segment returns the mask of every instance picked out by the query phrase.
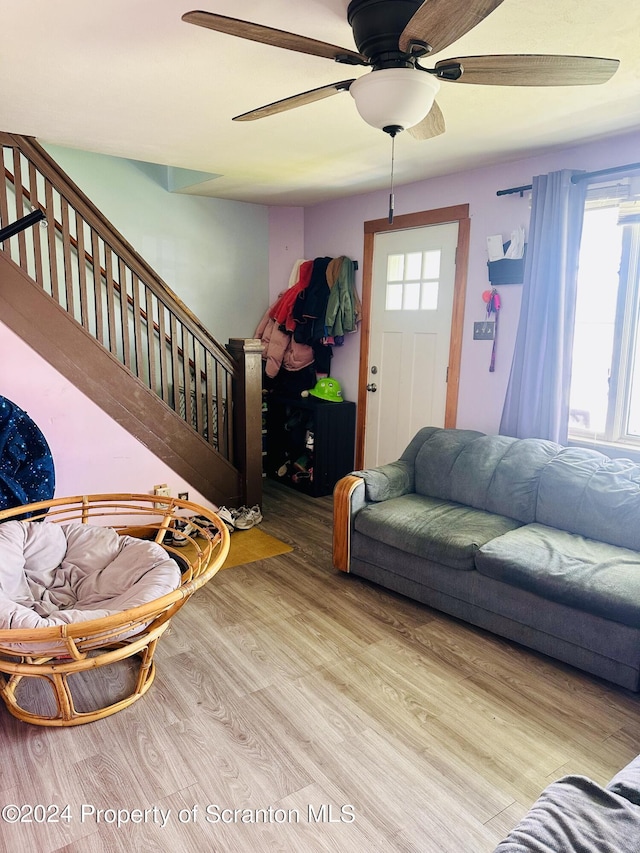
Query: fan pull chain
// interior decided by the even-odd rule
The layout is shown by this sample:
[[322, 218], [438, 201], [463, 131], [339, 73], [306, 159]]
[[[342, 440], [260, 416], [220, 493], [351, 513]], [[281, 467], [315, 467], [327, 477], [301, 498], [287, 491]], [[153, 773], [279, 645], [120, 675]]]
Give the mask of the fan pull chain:
[[389, 209], [388, 220], [389, 224], [393, 224], [394, 212], [394, 205], [395, 201], [394, 196], [394, 172], [395, 150], [395, 133], [391, 133], [392, 142], [391, 165], [391, 181], [389, 201]]

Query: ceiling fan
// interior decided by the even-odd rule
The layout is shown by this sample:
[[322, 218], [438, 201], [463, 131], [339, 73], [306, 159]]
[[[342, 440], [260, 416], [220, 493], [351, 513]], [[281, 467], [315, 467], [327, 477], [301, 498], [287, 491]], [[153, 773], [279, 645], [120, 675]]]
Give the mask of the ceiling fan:
[[363, 120], [393, 136], [405, 128], [416, 139], [429, 139], [445, 131], [444, 117], [435, 100], [441, 81], [490, 85], [521, 86], [564, 86], [600, 84], [610, 79], [619, 66], [619, 60], [595, 57], [534, 54], [466, 56], [439, 60], [429, 69], [419, 62], [428, 54], [437, 54], [471, 30], [499, 6], [502, 0], [351, 0], [346, 12], [357, 50], [343, 48], [310, 38], [261, 25], [204, 11], [189, 11], [181, 17], [185, 22], [250, 40], [329, 59], [346, 65], [370, 67], [371, 73], [316, 88], [269, 104], [234, 117], [234, 121], [254, 120], [282, 112], [346, 91], [351, 93]]

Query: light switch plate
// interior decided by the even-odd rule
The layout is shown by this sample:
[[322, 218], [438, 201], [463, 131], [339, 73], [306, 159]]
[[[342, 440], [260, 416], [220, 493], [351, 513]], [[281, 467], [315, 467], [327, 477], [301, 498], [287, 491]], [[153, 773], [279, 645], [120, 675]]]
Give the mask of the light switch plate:
[[495, 321], [485, 321], [481, 322], [475, 322], [474, 327], [473, 336], [474, 340], [493, 340], [495, 332]]

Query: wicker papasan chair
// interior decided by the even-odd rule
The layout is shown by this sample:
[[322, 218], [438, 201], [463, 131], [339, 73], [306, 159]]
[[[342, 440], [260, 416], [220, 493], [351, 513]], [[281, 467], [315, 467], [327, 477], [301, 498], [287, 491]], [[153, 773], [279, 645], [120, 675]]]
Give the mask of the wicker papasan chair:
[[[71, 726], [102, 719], [132, 704], [147, 692], [155, 676], [154, 654], [158, 640], [169, 626], [171, 619], [196, 590], [209, 581], [220, 568], [229, 551], [229, 532], [216, 513], [190, 501], [139, 494], [107, 494], [53, 499], [15, 507], [0, 511], [0, 693], [10, 713], [21, 720], [43, 726]], [[127, 662], [130, 682], [125, 695], [100, 699], [99, 706], [78, 711], [71, 687], [78, 674]], [[174, 547], [174, 534], [183, 518], [189, 517], [189, 526], [180, 536], [180, 548]], [[131, 662], [138, 662], [131, 681]], [[42, 682], [49, 687], [43, 700]]]

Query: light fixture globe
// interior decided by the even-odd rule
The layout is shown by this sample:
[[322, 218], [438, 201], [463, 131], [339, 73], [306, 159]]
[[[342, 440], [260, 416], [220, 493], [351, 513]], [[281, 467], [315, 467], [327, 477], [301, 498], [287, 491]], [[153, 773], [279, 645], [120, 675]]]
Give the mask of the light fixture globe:
[[377, 129], [395, 128], [395, 130], [413, 127], [421, 121], [430, 111], [440, 86], [438, 78], [414, 68], [390, 68], [373, 71], [354, 80], [349, 89], [355, 101], [357, 109], [363, 120]]

